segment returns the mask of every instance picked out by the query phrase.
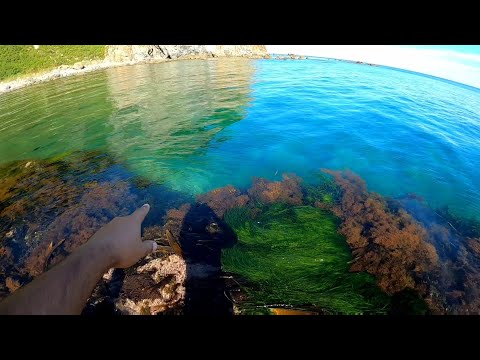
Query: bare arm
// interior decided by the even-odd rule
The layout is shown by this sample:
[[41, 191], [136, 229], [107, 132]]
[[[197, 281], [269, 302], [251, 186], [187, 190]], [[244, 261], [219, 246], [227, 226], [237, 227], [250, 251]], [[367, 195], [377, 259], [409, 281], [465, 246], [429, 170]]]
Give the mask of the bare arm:
[[125, 268], [134, 265], [139, 259], [156, 250], [156, 243], [152, 241], [141, 241], [141, 224], [149, 210], [149, 205], [146, 204], [127, 217], [117, 217], [94, 234], [90, 240], [62, 262], [27, 285], [18, 290], [0, 303], [0, 314], [80, 314], [94, 288], [104, 273], [111, 267]]

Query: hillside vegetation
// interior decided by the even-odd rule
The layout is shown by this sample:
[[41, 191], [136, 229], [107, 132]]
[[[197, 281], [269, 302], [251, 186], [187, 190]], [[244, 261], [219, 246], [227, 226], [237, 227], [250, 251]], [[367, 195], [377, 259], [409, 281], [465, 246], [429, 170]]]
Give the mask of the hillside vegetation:
[[99, 60], [105, 57], [105, 45], [41, 45], [37, 50], [31, 45], [0, 45], [0, 81], [6, 80], [44, 70], [49, 70], [61, 65], [72, 65], [79, 61], [90, 60]]

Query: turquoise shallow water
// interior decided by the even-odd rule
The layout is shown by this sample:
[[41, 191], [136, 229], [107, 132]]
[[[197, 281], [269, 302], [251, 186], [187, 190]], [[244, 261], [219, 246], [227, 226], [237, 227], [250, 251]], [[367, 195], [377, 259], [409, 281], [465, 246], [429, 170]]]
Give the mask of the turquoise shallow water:
[[243, 187], [249, 186], [254, 175], [279, 180], [283, 172], [293, 172], [312, 182], [320, 168], [351, 169], [366, 179], [369, 188], [382, 194], [396, 196], [411, 192], [421, 195], [434, 207], [448, 205], [452, 211], [465, 216], [480, 216], [480, 180], [478, 166], [480, 162], [480, 91], [450, 82], [407, 72], [330, 60], [281, 61], [273, 60], [224, 59], [203, 61], [181, 61], [109, 69], [79, 77], [57, 80], [0, 96], [0, 165], [13, 160], [48, 158], [75, 150], [99, 150], [113, 156], [132, 172], [191, 196], [228, 184]]

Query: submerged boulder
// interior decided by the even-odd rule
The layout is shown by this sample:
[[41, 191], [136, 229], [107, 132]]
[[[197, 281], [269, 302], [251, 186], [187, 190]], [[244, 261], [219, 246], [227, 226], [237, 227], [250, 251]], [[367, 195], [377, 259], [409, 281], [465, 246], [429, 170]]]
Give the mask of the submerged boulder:
[[182, 306], [185, 298], [186, 262], [178, 256], [174, 254], [162, 258], [158, 258], [151, 260], [144, 265], [137, 267], [134, 273], [125, 277], [124, 283], [119, 297], [115, 304], [117, 308], [122, 314], [133, 315], [156, 315], [169, 309]]

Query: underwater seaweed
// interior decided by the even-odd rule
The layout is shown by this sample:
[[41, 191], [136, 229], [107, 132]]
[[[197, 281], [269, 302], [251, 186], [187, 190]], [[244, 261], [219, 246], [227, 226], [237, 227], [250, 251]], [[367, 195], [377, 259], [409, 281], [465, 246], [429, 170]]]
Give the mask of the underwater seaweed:
[[475, 239], [469, 238], [467, 244], [468, 248], [470, 249], [473, 254], [480, 258], [480, 239]]
[[167, 222], [169, 220], [183, 222], [184, 218], [190, 209], [191, 205], [192, 204], [187, 203], [180, 205], [179, 209], [170, 209], [167, 211], [166, 218]]
[[[389, 199], [369, 191], [364, 181], [353, 173], [326, 170], [317, 185], [305, 184], [296, 175], [283, 175], [283, 181], [271, 181], [257, 177], [246, 194], [230, 185], [199, 195], [196, 203], [185, 203], [179, 207], [167, 209], [190, 199], [173, 194], [165, 195], [165, 202], [154, 207], [142, 238], [154, 240], [162, 246], [157, 256], [171, 256], [176, 248], [188, 264], [188, 288], [203, 281], [200, 287], [210, 285], [203, 277], [215, 273], [216, 281], [220, 281], [214, 254], [232, 245], [239, 236], [239, 244], [223, 251], [222, 262], [233, 277], [230, 281], [242, 287], [242, 291], [230, 295], [240, 301], [234, 305], [240, 313], [272, 313], [265, 306], [292, 312], [301, 311], [316, 313], [425, 313], [480, 314], [480, 223], [474, 219], [465, 219], [450, 213], [447, 209], [429, 209], [421, 197], [409, 193], [403, 198]], [[116, 216], [127, 215], [141, 199], [154, 203], [165, 189], [153, 189], [149, 183], [143, 181], [141, 191], [136, 190], [136, 178], [99, 183], [93, 175], [114, 163], [109, 157], [100, 157], [99, 164], [90, 164], [99, 154], [75, 154], [77, 162], [64, 161], [63, 155], [57, 159], [16, 162], [0, 168], [0, 297], [5, 296], [59, 262], [87, 240], [103, 225]], [[169, 285], [167, 281], [147, 287], [142, 296], [142, 280], [135, 286], [134, 268], [128, 270], [128, 286], [123, 290], [134, 289], [136, 312], [158, 313], [171, 310], [176, 306], [147, 306], [142, 301], [153, 291], [164, 291], [163, 299], [168, 302]], [[312, 261], [314, 254], [321, 254], [323, 261]], [[338, 280], [350, 285], [348, 289], [337, 284]], [[214, 266], [202, 264], [208, 258]], [[322, 273], [327, 267], [330, 273]]]
[[53, 163], [43, 160], [35, 161], [19, 161], [5, 165], [0, 170], [0, 234], [3, 238], [3, 247], [9, 251], [10, 256], [0, 258], [0, 265], [5, 275], [0, 274], [0, 282], [7, 282], [6, 276], [22, 279], [21, 283], [26, 283], [29, 279], [25, 277], [25, 259], [41, 242], [41, 235], [49, 224], [65, 209], [75, 203], [81, 193], [81, 189], [73, 181], [62, 176], [63, 172], [68, 166], [61, 162]]
[[[99, 228], [116, 216], [128, 215], [136, 206], [140, 197], [154, 205], [158, 199], [165, 200], [165, 206], [179, 201], [181, 197], [173, 198], [171, 194], [158, 187], [139, 190], [135, 187], [135, 178], [131, 178], [126, 181], [108, 177], [111, 181], [97, 181], [106, 177], [102, 172], [114, 163], [111, 157], [94, 152], [90, 153], [63, 154], [56, 158], [34, 161], [20, 161], [0, 167], [0, 235], [3, 239], [0, 249], [0, 297], [5, 296], [19, 285], [23, 285], [61, 261], [78, 247], [85, 243]], [[92, 295], [87, 306], [89, 313], [97, 307], [101, 310], [105, 303], [109, 303], [108, 307], [114, 308], [113, 301], [116, 297], [108, 288], [121, 286], [121, 280], [117, 279], [114, 285], [109, 285], [101, 280]], [[169, 245], [165, 238], [164, 228], [160, 226], [163, 207], [154, 207], [151, 215], [155, 217], [144, 232], [144, 238], [151, 238], [164, 245]], [[163, 246], [163, 255], [171, 255], [167, 247]]]
[[332, 177], [323, 173], [319, 173], [317, 176], [317, 181], [313, 184], [302, 184], [304, 195], [304, 202], [305, 204], [314, 206], [319, 208], [330, 209], [334, 203], [339, 201], [342, 195], [341, 189], [338, 185], [332, 178]]
[[64, 259], [63, 258], [88, 241], [91, 236], [102, 226], [106, 224], [116, 216], [123, 216], [128, 215], [134, 206], [136, 200], [135, 196], [129, 193], [129, 186], [126, 182], [106, 183], [97, 183], [96, 182], [85, 185], [86, 191], [82, 196], [77, 204], [68, 208], [49, 225], [42, 236], [41, 242], [32, 252], [25, 262], [25, 270], [32, 276], [37, 276], [43, 272], [47, 267], [46, 263], [50, 254], [48, 251], [49, 244], [57, 244], [61, 241], [65, 241], [62, 247], [64, 251], [54, 256], [50, 264], [52, 266]]
[[152, 240], [162, 245], [166, 245], [167, 243], [165, 236], [164, 228], [163, 227], [158, 225], [153, 225], [155, 226], [150, 226], [145, 228], [143, 233], [142, 240]]
[[41, 219], [73, 204], [80, 193], [80, 189], [72, 181], [68, 181], [61, 178], [61, 165], [42, 162], [32, 162], [26, 162], [31, 165], [25, 167], [22, 162], [18, 164], [14, 164], [9, 171], [15, 173], [11, 177], [7, 177], [0, 180], [0, 187], [2, 192], [0, 202], [0, 217], [4, 226], [14, 223], [22, 218]]
[[240, 207], [244, 206], [248, 203], [249, 199], [249, 195], [242, 195], [239, 190], [230, 185], [220, 188], [218, 188], [204, 194], [197, 196], [197, 202], [204, 203], [210, 207], [215, 213], [218, 217], [222, 218], [227, 210], [229, 210], [235, 207]]
[[351, 271], [365, 271], [376, 276], [379, 286], [390, 295], [408, 288], [415, 289], [426, 297], [428, 293], [429, 283], [427, 279], [428, 275], [438, 270], [438, 256], [434, 246], [428, 242], [426, 229], [417, 222], [403, 209], [392, 211], [388, 206], [386, 200], [379, 195], [368, 191], [364, 180], [357, 175], [349, 171], [342, 172], [322, 169], [326, 173], [333, 176], [343, 193], [340, 201], [332, 206], [332, 211], [343, 220], [340, 231], [347, 239], [355, 259], [351, 266]]
[[262, 178], [254, 178], [252, 186], [248, 191], [248, 195], [253, 199], [261, 203], [269, 204], [277, 202], [282, 202], [293, 205], [301, 205], [303, 201], [303, 194], [301, 186], [301, 178], [292, 174], [283, 174], [283, 181], [272, 181]]
[[22, 286], [21, 285], [19, 281], [14, 279], [11, 277], [7, 277], [5, 282], [6, 284], [6, 286], [11, 293], [12, 293]]
[[309, 206], [293, 206], [282, 202], [265, 206], [252, 218], [252, 208], [234, 208], [225, 213], [225, 220], [238, 235], [238, 244], [232, 248], [223, 250], [222, 260], [223, 270], [232, 274], [247, 296], [237, 304], [241, 313], [266, 313], [260, 309], [267, 307], [278, 308], [280, 304], [299, 310], [321, 313], [355, 314], [370, 313], [386, 313], [389, 308], [389, 298], [378, 289], [372, 276], [365, 273], [349, 273], [350, 252], [343, 236], [337, 232], [338, 220], [328, 211]]
[[450, 314], [480, 314], [480, 241], [477, 235], [478, 221], [474, 219], [464, 219], [448, 212], [448, 208], [438, 209], [432, 209], [421, 199], [409, 197], [403, 197], [390, 202], [396, 208], [402, 207], [426, 228], [429, 243], [435, 246], [439, 259], [439, 271], [429, 275], [430, 290], [435, 296], [431, 299], [427, 299], [431, 308], [438, 312]]
[[480, 220], [476, 218], [463, 218], [451, 212], [448, 207], [443, 207], [435, 210], [435, 214], [441, 218], [454, 230], [460, 233], [462, 236], [470, 238], [480, 238]]
[[[0, 285], [1, 285], [5, 284], [6, 279], [5, 277], [11, 273], [11, 269], [13, 262], [14, 264], [14, 259], [12, 255], [12, 251], [9, 247], [1, 246], [0, 244], [0, 280], [5, 279], [2, 281], [0, 281]], [[1, 292], [0, 290], [0, 295], [2, 295]]]
[[180, 233], [184, 222], [184, 220], [191, 208], [191, 204], [186, 203], [181, 205], [178, 209], [169, 209], [165, 216], [165, 224], [164, 228], [170, 232], [174, 239], [178, 242], [180, 237]]

